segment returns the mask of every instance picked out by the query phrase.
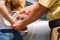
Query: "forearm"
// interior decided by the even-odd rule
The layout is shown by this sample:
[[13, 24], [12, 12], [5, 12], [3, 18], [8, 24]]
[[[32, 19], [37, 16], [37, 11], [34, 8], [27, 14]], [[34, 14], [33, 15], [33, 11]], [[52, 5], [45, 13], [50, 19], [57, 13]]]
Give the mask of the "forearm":
[[33, 9], [31, 13], [29, 13], [29, 16], [25, 18], [25, 20], [21, 22], [25, 25], [27, 25], [35, 21], [41, 17], [44, 12], [46, 12], [47, 8], [46, 8], [38, 3], [37, 3], [33, 5]]
[[12, 24], [16, 21], [15, 20], [11, 18], [11, 17], [8, 13], [8, 11], [5, 7], [4, 5], [0, 4], [0, 14], [7, 20]]

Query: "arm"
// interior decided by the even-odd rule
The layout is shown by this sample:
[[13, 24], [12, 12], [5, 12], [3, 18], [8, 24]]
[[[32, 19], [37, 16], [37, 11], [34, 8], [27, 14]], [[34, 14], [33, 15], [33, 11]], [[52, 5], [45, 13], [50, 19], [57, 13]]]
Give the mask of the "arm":
[[22, 9], [19, 13], [20, 15], [18, 16], [21, 16], [21, 13], [23, 17], [24, 15], [22, 14], [28, 14], [22, 22], [17, 21], [16, 23], [11, 26], [13, 26], [19, 28], [19, 26], [25, 27], [24, 26], [29, 24], [35, 21], [40, 18], [43, 14], [43, 13], [47, 11], [47, 8], [38, 3], [37, 3], [35, 4], [34, 4], [25, 8], [26, 9]]
[[53, 4], [58, 0], [39, 0], [39, 3], [37, 3], [31, 8], [33, 8], [32, 12], [30, 12], [28, 17], [26, 17], [26, 19], [21, 23], [25, 23], [25, 25], [29, 24], [33, 22], [39, 18], [39, 16], [40, 18], [42, 14], [47, 11], [47, 8], [51, 8], [49, 7], [53, 6]]
[[12, 24], [15, 23], [15, 20], [10, 17], [12, 16], [9, 15], [7, 10], [5, 6], [1, 4], [0, 5], [0, 14], [7, 20]]
[[40, 18], [43, 14], [43, 13], [47, 11], [47, 8], [38, 3], [34, 4], [32, 8], [33, 8], [32, 11], [31, 13], [30, 11], [28, 18], [27, 16], [23, 22], [22, 20], [22, 24], [27, 25], [35, 21]]
[[[10, 15], [9, 15], [7, 10], [4, 5], [0, 4], [0, 14], [8, 21], [12, 24], [16, 23], [18, 21], [20, 20], [15, 21]], [[26, 25], [25, 28], [21, 28], [19, 27], [18, 29], [14, 27], [13, 28], [18, 31], [21, 30], [22, 31], [27, 30], [27, 29]]]
[[[21, 26], [24, 27], [26, 25], [30, 24], [31, 23], [35, 21], [40, 18], [39, 17], [41, 17], [43, 15], [43, 13], [47, 11], [47, 8], [50, 8], [57, 0], [39, 0], [39, 3], [34, 4], [25, 8], [23, 10], [21, 10], [19, 14], [22, 14], [22, 16], [25, 16], [23, 14], [28, 14], [28, 16], [27, 17], [25, 17], [25, 19], [22, 22], [17, 21], [15, 24], [13, 24], [12, 26], [17, 27], [19, 28], [19, 26]], [[27, 12], [26, 12], [27, 11]], [[21, 16], [21, 15], [20, 15]], [[20, 18], [21, 18], [21, 17]]]

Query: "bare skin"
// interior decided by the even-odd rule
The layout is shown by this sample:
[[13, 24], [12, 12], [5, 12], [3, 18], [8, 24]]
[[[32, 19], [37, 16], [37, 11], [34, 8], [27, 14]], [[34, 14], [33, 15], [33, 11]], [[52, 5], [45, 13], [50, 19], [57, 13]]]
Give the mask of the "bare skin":
[[[9, 21], [12, 25], [18, 21], [20, 22], [22, 21], [18, 20], [17, 21], [12, 18], [10, 14], [9, 16], [9, 13], [5, 6], [4, 5], [0, 3], [0, 13], [5, 19]], [[21, 30], [26, 28], [25, 26], [24, 28], [20, 27], [19, 29], [16, 29], [14, 26], [13, 28], [16, 30]]]
[[17, 17], [19, 18], [23, 17], [23, 15], [24, 13], [26, 17], [25, 18], [22, 22], [17, 21], [16, 23], [12, 25], [14, 27], [18, 29], [20, 25], [21, 26], [23, 27], [35, 21], [40, 18], [43, 14], [43, 13], [47, 11], [47, 8], [38, 3], [36, 3], [32, 5], [25, 8], [20, 11]]

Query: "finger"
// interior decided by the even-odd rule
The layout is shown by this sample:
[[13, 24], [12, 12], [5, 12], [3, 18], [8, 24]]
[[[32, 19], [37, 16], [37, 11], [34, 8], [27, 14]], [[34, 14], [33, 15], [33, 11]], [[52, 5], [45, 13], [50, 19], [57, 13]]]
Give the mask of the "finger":
[[15, 30], [20, 31], [21, 31], [21, 28], [16, 26], [11, 27]]
[[12, 26], [20, 26], [20, 24], [22, 21], [21, 20], [17, 20]]
[[29, 15], [30, 11], [28, 10], [24, 10], [26, 11], [21, 13], [24, 14]]
[[17, 31], [21, 31], [21, 29], [16, 28], [12, 28]]
[[18, 13], [20, 14], [25, 13], [25, 10], [20, 10]]
[[16, 30], [23, 31], [27, 30], [27, 27], [24, 26], [24, 28], [16, 28]]
[[19, 12], [19, 14], [23, 14], [30, 15], [28, 14], [32, 11], [27, 10], [23, 10]]
[[13, 27], [13, 29], [19, 31], [23, 31], [27, 30], [27, 27], [25, 25], [24, 28], [17, 27]]
[[22, 14], [22, 16], [24, 19], [27, 15], [26, 14]]
[[22, 18], [22, 14], [20, 14], [15, 17], [19, 18]]
[[23, 31], [27, 30], [27, 27], [26, 27], [22, 29], [20, 30]]
[[16, 23], [12, 25], [12, 27], [16, 27], [16, 29], [18, 24]]
[[17, 14], [16, 18], [24, 18], [28, 15], [22, 14], [18, 15]]

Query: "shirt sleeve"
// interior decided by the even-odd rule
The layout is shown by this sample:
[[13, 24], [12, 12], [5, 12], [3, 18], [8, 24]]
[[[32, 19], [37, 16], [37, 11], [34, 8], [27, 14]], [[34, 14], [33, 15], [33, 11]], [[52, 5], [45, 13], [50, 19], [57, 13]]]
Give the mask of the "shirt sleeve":
[[49, 8], [58, 0], [39, 0], [39, 3], [44, 6], [48, 8]]

